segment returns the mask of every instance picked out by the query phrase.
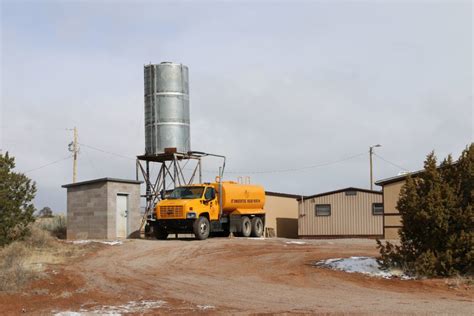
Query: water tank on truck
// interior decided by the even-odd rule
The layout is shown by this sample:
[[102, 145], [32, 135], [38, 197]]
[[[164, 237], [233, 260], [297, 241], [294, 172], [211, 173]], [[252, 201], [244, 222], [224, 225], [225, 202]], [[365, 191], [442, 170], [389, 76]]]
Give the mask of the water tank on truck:
[[[226, 214], [232, 213], [236, 211], [239, 212], [248, 213], [248, 211], [243, 210], [262, 210], [265, 202], [265, 192], [263, 186], [246, 184], [245, 185], [230, 181], [226, 181], [222, 183], [222, 203], [223, 213]], [[215, 183], [216, 190], [218, 190], [218, 183]]]

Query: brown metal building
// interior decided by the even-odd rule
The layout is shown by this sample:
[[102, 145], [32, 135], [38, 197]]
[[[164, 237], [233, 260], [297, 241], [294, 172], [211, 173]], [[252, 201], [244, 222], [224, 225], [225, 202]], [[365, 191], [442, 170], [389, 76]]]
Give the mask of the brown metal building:
[[264, 208], [266, 212], [265, 221], [265, 237], [273, 237], [296, 238], [298, 237], [298, 200], [301, 196], [289, 194], [266, 191], [266, 199]]
[[[382, 186], [383, 199], [384, 207], [384, 239], [399, 239], [398, 231], [402, 226], [401, 221], [401, 217], [396, 207], [398, 202], [401, 190], [401, 189], [406, 182], [407, 174], [397, 176], [377, 181], [375, 184]], [[423, 171], [418, 171], [410, 174], [411, 176], [415, 176], [421, 173]]]
[[298, 238], [383, 238], [383, 205], [382, 192], [351, 187], [343, 189], [304, 197], [299, 199]]

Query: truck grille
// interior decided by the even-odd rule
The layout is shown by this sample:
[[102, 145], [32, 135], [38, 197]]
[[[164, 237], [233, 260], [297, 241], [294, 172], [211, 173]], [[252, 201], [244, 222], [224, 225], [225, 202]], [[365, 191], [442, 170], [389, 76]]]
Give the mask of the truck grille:
[[183, 216], [183, 206], [161, 206], [160, 209], [160, 217], [163, 218], [182, 218]]

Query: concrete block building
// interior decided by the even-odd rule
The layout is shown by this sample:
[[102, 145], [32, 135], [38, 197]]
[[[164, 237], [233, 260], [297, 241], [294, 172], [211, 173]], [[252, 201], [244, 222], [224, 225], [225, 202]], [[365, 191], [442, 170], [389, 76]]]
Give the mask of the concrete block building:
[[382, 192], [351, 187], [343, 189], [337, 190], [304, 197], [299, 199], [299, 203], [298, 238], [383, 238], [383, 206]]
[[102, 178], [93, 180], [86, 181], [63, 185], [62, 187], [67, 189], [67, 239], [105, 239], [126, 238], [133, 234], [136, 234], [140, 227], [142, 216], [140, 209], [140, 181], [109, 178]]

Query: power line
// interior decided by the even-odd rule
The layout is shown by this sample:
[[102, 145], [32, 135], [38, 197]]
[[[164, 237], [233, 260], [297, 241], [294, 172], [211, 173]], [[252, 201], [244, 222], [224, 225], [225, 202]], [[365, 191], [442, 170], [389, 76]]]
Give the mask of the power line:
[[47, 131], [54, 130], [61, 130], [66, 131], [71, 129], [64, 127], [50, 127], [32, 126], [0, 126], [0, 129], [11, 130], [19, 129], [24, 130], [49, 130]]
[[[338, 160], [321, 163], [316, 164], [302, 167], [294, 168], [282, 169], [255, 171], [226, 171], [226, 173], [231, 174], [260, 174], [279, 173], [299, 171], [304, 170], [327, 166], [339, 163], [356, 158], [362, 156], [366, 154], [366, 152], [362, 152], [357, 154], [346, 157]], [[112, 152], [108, 151], [92, 146], [81, 143], [78, 143], [82, 146], [104, 153], [126, 159], [133, 160], [137, 159], [133, 158]], [[204, 172], [213, 173], [213, 171], [207, 170], [201, 170]]]
[[382, 160], [392, 165], [405, 171], [409, 172], [409, 170], [388, 160], [379, 155], [375, 153], [372, 153], [376, 156]]
[[96, 173], [100, 173], [99, 171], [96, 167], [92, 160], [87, 152], [88, 151], [83, 151], [84, 154], [92, 168], [94, 169]]
[[326, 162], [307, 166], [296, 168], [280, 169], [276, 170], [256, 171], [226, 171], [226, 173], [231, 173], [238, 174], [236, 173], [245, 174], [256, 174], [277, 173], [290, 172], [316, 168], [330, 165], [335, 164], [356, 158], [366, 154], [366, 152], [362, 152], [364, 153], [361, 153], [350, 156], [334, 161]]
[[72, 156], [70, 155], [68, 156], [63, 158], [52, 162], [41, 166], [24, 172], [25, 173], [29, 173], [46, 167], [60, 162], [64, 160], [66, 160], [72, 158]]
[[135, 162], [136, 158], [134, 158], [126, 156], [112, 152], [104, 150], [101, 149], [93, 146], [88, 145], [81, 143], [79, 143], [80, 145], [97, 151], [111, 155], [119, 157], [125, 159], [134, 160]]

